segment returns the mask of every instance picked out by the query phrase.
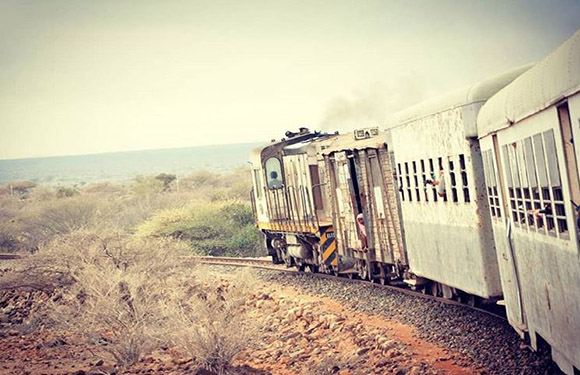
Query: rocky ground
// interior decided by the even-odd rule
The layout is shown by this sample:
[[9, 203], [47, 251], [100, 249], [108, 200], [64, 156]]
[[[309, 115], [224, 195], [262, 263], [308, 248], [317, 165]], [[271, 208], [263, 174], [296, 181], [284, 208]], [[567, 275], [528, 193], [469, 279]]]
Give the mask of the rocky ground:
[[384, 321], [397, 322], [407, 327], [413, 327], [413, 334], [421, 342], [428, 342], [438, 346], [446, 353], [443, 358], [451, 359], [453, 363], [474, 368], [483, 374], [516, 374], [520, 375], [551, 374], [561, 374], [556, 365], [551, 361], [549, 352], [539, 353], [529, 351], [506, 321], [459, 306], [443, 304], [436, 301], [417, 298], [413, 296], [382, 288], [372, 284], [350, 284], [338, 279], [322, 279], [303, 273], [294, 274], [259, 271], [260, 277], [264, 282], [296, 289], [306, 294], [334, 300], [355, 314], [378, 316]]
[[440, 348], [416, 337], [413, 327], [384, 319], [379, 316], [355, 311], [344, 307], [333, 299], [307, 294], [300, 290], [286, 287], [276, 284], [263, 284], [254, 300], [256, 319], [264, 319], [263, 337], [251, 350], [247, 350], [238, 357], [238, 361], [269, 372], [273, 374], [337, 374], [342, 375], [361, 374], [395, 374], [399, 375], [438, 374], [479, 374], [479, 370]]
[[[519, 343], [509, 329], [485, 316], [478, 316], [458, 308], [428, 301], [419, 302], [403, 294], [329, 280], [316, 279], [308, 275], [286, 274], [263, 270], [254, 270], [258, 278], [253, 296], [245, 303], [251, 309], [252, 318], [260, 328], [255, 340], [236, 358], [234, 374], [337, 374], [342, 375], [369, 374], [426, 375], [437, 374], [552, 374], [544, 359], [519, 348]], [[56, 296], [40, 292], [11, 292], [0, 292], [0, 375], [17, 374], [37, 375], [50, 374], [105, 374], [115, 372], [106, 354], [65, 332], [52, 330], [41, 326], [35, 315], [44, 302]], [[170, 348], [163, 348], [149, 355], [128, 370], [126, 374], [188, 374], [203, 373], [190, 359], [182, 357]], [[222, 266], [205, 267], [209, 270], [229, 276], [230, 268]], [[495, 341], [485, 343], [491, 335]]]

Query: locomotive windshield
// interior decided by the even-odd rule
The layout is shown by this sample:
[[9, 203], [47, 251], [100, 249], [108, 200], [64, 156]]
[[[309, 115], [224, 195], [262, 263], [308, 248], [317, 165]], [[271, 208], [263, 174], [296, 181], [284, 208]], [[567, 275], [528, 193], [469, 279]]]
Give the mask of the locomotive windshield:
[[265, 164], [266, 170], [267, 184], [269, 189], [275, 189], [279, 188], [283, 186], [281, 166], [280, 159], [273, 157], [267, 160]]

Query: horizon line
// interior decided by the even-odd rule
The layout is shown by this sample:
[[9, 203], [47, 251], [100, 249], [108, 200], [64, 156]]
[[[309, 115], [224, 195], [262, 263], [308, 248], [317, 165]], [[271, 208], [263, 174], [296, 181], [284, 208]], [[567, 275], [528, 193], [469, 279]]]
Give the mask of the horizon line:
[[13, 161], [24, 160], [39, 159], [68, 157], [89, 156], [99, 155], [114, 154], [127, 153], [149, 151], [178, 150], [177, 149], [195, 148], [212, 147], [218, 146], [237, 145], [260, 143], [264, 143], [266, 142], [254, 141], [248, 141], [250, 142], [227, 143], [217, 144], [203, 145], [183, 146], [141, 149], [127, 150], [115, 151], [93, 152], [95, 153], [77, 154], [51, 155], [43, 156], [18, 157], [12, 158], [0, 158], [0, 162], [5, 161]]

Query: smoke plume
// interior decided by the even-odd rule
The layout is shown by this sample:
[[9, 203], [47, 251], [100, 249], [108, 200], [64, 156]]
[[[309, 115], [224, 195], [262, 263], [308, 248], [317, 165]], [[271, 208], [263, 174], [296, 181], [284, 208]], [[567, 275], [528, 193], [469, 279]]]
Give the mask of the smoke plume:
[[379, 81], [373, 83], [365, 89], [355, 89], [350, 96], [339, 96], [329, 100], [320, 123], [320, 129], [327, 132], [338, 130], [345, 133], [359, 127], [382, 126], [387, 118], [392, 114], [424, 99], [425, 88], [420, 79], [415, 75], [402, 78], [389, 82]]

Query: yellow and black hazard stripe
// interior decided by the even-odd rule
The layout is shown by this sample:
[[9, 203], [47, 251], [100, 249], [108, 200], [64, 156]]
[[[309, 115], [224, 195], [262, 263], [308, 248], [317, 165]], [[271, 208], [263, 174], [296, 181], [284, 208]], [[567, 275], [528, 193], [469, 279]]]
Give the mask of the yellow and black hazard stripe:
[[307, 225], [302, 225], [295, 223], [286, 223], [264, 222], [258, 222], [257, 225], [259, 229], [290, 233], [308, 233], [317, 234], [318, 232], [317, 228], [313, 226]]
[[332, 225], [327, 227], [320, 227], [320, 242], [321, 244], [320, 249], [322, 253], [322, 259], [324, 263], [328, 266], [338, 267], [338, 257], [336, 249], [336, 241]]

